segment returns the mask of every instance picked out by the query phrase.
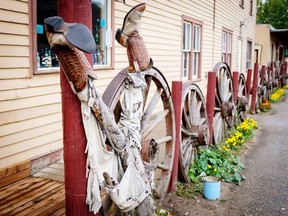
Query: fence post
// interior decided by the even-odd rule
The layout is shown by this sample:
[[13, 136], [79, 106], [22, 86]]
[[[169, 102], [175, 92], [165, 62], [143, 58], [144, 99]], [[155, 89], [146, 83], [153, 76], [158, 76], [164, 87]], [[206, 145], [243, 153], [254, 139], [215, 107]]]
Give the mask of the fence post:
[[236, 104], [238, 95], [238, 86], [239, 76], [239, 72], [237, 71], [233, 71], [232, 79], [233, 85], [234, 100], [234, 104]]
[[206, 105], [208, 121], [210, 136], [209, 145], [211, 145], [213, 140], [213, 127], [214, 109], [215, 105], [216, 87], [216, 72], [214, 71], [210, 71], [209, 73], [208, 71], [208, 75], [207, 92], [207, 96]]
[[256, 96], [257, 92], [258, 86], [258, 79], [259, 67], [258, 63], [255, 63], [254, 66], [253, 82], [252, 91], [252, 96], [251, 107], [251, 111], [250, 109], [251, 114], [255, 114], [257, 94]]
[[[94, 215], [92, 212], [89, 212], [89, 208], [86, 204], [87, 185], [86, 172], [86, 156], [85, 151], [87, 142], [82, 121], [81, 106], [79, 99], [72, 91], [66, 77], [61, 68], [60, 79], [62, 102], [63, 132], [64, 171], [65, 189], [66, 215], [72, 216], [81, 215], [81, 216]], [[65, 22], [80, 22], [92, 29], [92, 10], [91, 1], [77, 0], [61, 0], [61, 5], [58, 0], [58, 8], [59, 16], [63, 17]], [[92, 60], [92, 56], [87, 54], [87, 58], [91, 64]]]
[[171, 177], [169, 185], [168, 192], [175, 192], [177, 188], [178, 172], [178, 166], [180, 146], [180, 140], [181, 114], [182, 94], [182, 88], [183, 84], [182, 81], [173, 81], [172, 84], [172, 98], [174, 106], [175, 120], [176, 127], [175, 148], [173, 165]]

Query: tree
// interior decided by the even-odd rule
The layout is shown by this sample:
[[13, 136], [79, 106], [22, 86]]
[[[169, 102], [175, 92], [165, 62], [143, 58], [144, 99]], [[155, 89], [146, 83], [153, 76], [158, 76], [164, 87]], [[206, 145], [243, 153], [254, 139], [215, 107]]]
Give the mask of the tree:
[[267, 0], [264, 2], [261, 0], [257, 0], [257, 6], [258, 4], [257, 11], [257, 24], [271, 24], [274, 28], [279, 29], [288, 29], [288, 0]]

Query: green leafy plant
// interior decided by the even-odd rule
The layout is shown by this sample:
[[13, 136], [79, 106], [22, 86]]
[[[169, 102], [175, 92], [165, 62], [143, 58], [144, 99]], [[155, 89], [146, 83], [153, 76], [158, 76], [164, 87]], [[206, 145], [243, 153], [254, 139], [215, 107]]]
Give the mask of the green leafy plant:
[[192, 184], [183, 183], [178, 181], [177, 183], [177, 187], [176, 194], [179, 196], [189, 199], [195, 198], [196, 191], [202, 193], [203, 191], [203, 184], [198, 183], [191, 185]]
[[205, 149], [200, 149], [195, 159], [195, 161], [192, 165], [189, 170], [189, 176], [192, 182], [196, 183], [200, 181], [203, 176], [214, 176], [218, 178], [227, 182], [235, 182], [239, 185], [245, 177], [241, 174], [241, 170], [244, 168], [244, 164], [241, 162], [239, 157], [235, 152], [242, 146], [244, 142], [250, 139], [253, 135], [253, 129], [259, 128], [256, 121], [248, 118], [243, 122], [239, 125], [231, 133], [223, 144], [215, 146], [211, 146]]

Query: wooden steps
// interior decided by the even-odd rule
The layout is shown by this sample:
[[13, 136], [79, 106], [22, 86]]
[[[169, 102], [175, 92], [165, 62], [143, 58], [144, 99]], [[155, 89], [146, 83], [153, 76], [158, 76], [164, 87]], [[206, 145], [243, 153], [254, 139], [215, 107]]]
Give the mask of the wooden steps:
[[65, 195], [64, 184], [65, 183], [48, 179], [36, 177], [28, 177], [21, 180], [8, 185], [4, 187], [0, 188], [0, 216], [9, 215], [34, 215], [39, 215], [43, 216], [48, 215], [52, 215], [56, 216], [65, 215]]

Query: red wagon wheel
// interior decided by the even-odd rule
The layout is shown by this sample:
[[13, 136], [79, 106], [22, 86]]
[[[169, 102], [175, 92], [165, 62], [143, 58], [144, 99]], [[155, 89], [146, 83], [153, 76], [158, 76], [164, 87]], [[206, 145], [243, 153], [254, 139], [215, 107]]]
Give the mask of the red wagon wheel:
[[238, 88], [236, 104], [237, 110], [237, 124], [245, 120], [246, 117], [247, 119], [248, 101], [248, 95], [246, 86], [246, 82], [244, 74], [241, 73], [239, 77], [238, 84]]
[[[173, 163], [175, 147], [175, 125], [174, 108], [168, 83], [160, 71], [153, 67], [152, 69], [143, 72], [147, 86], [143, 94], [143, 104], [144, 102], [143, 115], [141, 120], [142, 148], [142, 159], [147, 162], [152, 164], [156, 167], [154, 180], [155, 184], [154, 198], [161, 198], [166, 195], [171, 175]], [[115, 120], [118, 121], [122, 110], [121, 105], [125, 88], [125, 82], [127, 78], [128, 68], [126, 68], [117, 74], [108, 86], [103, 95], [103, 100], [112, 111], [114, 112]]]
[[234, 117], [236, 109], [234, 102], [233, 89], [233, 85], [232, 78], [229, 66], [225, 63], [219, 62], [214, 67], [213, 71], [217, 72], [216, 77], [216, 92], [214, 112], [213, 125], [213, 140], [215, 144], [221, 143], [225, 136], [228, 129], [234, 127]]
[[188, 174], [190, 166], [194, 163], [194, 159], [198, 149], [202, 146], [208, 145], [209, 141], [209, 130], [207, 118], [206, 106], [205, 102], [204, 97], [199, 87], [195, 84], [191, 83], [187, 83], [183, 88], [182, 102], [181, 107], [182, 116], [181, 127], [180, 152], [179, 157], [179, 178], [187, 182], [191, 182]]

